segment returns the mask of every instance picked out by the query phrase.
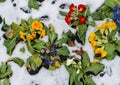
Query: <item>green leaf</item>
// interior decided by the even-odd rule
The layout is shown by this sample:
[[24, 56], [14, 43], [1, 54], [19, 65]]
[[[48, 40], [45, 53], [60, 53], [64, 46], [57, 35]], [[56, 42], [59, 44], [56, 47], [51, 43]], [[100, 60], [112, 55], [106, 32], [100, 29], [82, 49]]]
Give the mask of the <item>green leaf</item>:
[[73, 85], [74, 81], [75, 83], [76, 72], [75, 71], [71, 74], [70, 75], [70, 85]]
[[38, 49], [36, 50], [41, 50], [42, 48], [46, 48], [46, 42], [43, 41], [38, 39], [36, 39], [34, 40], [35, 44], [34, 43], [33, 48]]
[[91, 25], [91, 26], [95, 27], [96, 25], [95, 21], [87, 21], [86, 23], [87, 25]]
[[79, 79], [83, 78], [84, 73], [80, 70], [80, 72], [77, 76], [77, 80], [81, 80]]
[[34, 62], [37, 67], [41, 67], [40, 66], [42, 63], [42, 61], [40, 57], [39, 58], [39, 54], [34, 54], [32, 57]]
[[13, 51], [15, 47], [18, 42], [16, 39], [17, 38], [12, 38], [14, 39], [10, 39], [4, 40], [4, 45], [6, 46], [7, 50], [7, 54], [12, 55]]
[[87, 83], [84, 85], [96, 85], [92, 79], [92, 77], [90, 76], [85, 76], [85, 81], [83, 81]]
[[63, 43], [67, 43], [67, 39], [63, 38], [59, 40], [56, 40], [55, 45], [56, 43], [57, 47], [61, 47]]
[[88, 6], [85, 7], [87, 8], [83, 15], [86, 17], [88, 17], [90, 14], [90, 10]]
[[113, 7], [117, 5], [115, 1], [116, 0], [105, 0], [105, 4], [112, 8], [115, 8]]
[[28, 3], [29, 8], [39, 9], [39, 5], [36, 0], [29, 0]]
[[2, 63], [1, 67], [0, 68], [0, 73], [3, 74], [7, 71], [7, 66], [6, 65]]
[[74, 22], [70, 25], [74, 26], [78, 26], [79, 24], [79, 20], [78, 20]]
[[9, 65], [7, 65], [6, 72], [3, 74], [0, 73], [0, 79], [2, 79], [6, 77], [10, 77], [10, 76], [12, 73], [11, 66]]
[[35, 71], [36, 69], [37, 71], [37, 66], [36, 68], [34, 61], [32, 57], [29, 57], [27, 60], [27, 64], [30, 65], [31, 69]]
[[120, 40], [118, 40], [115, 44], [115, 48], [119, 53], [120, 51]]
[[11, 61], [12, 61], [19, 65], [21, 68], [24, 64], [24, 61], [22, 59], [15, 57], [17, 58], [12, 58], [8, 60]]
[[10, 80], [8, 79], [4, 79], [3, 84], [4, 85], [10, 85]]
[[33, 22], [35, 20], [31, 17], [29, 17], [28, 21], [27, 21], [30, 26]]
[[116, 45], [112, 44], [109, 43], [105, 45], [105, 50], [107, 53], [106, 58], [107, 60], [111, 60], [114, 59], [115, 55], [115, 46]]
[[3, 21], [2, 31], [3, 29], [3, 31], [7, 31], [7, 29], [11, 28], [6, 24], [5, 19], [4, 17]]
[[5, 2], [7, 0], [0, 0], [0, 2]]
[[78, 42], [81, 42], [82, 45], [86, 44], [85, 43], [86, 34], [87, 30], [87, 26], [85, 25], [79, 25], [78, 27], [78, 31], [76, 33]]
[[85, 69], [86, 72], [91, 72], [96, 75], [104, 69], [104, 65], [99, 63], [93, 63], [91, 66]]
[[90, 60], [88, 55], [87, 52], [85, 52], [81, 55], [82, 57], [81, 63], [82, 65], [83, 70], [84, 69], [88, 67], [90, 63]]
[[47, 32], [49, 39], [50, 43], [53, 44], [57, 38], [58, 36], [55, 32], [53, 25], [50, 24], [49, 29]]
[[63, 16], [67, 16], [67, 12], [59, 11], [59, 14]]
[[23, 47], [19, 49], [21, 50], [20, 51], [23, 53], [25, 52], [25, 48]]
[[27, 47], [30, 53], [31, 52], [33, 55], [35, 52], [33, 46], [32, 46], [30, 41], [27, 42]]
[[102, 13], [99, 11], [95, 12], [94, 11], [91, 15], [91, 16], [93, 19], [94, 20], [101, 20], [102, 18]]
[[27, 59], [27, 63], [31, 68], [31, 69], [35, 71], [41, 66], [42, 62], [41, 58], [40, 58], [38, 53], [34, 54]]
[[68, 43], [66, 42], [70, 39], [74, 40], [74, 35], [70, 30], [65, 33], [63, 31], [62, 36], [62, 38], [58, 40], [56, 40], [55, 44], [59, 47], [61, 47], [63, 43]]
[[57, 53], [58, 55], [67, 56], [69, 55], [69, 51], [67, 47], [65, 46], [64, 46], [60, 48], [55, 49], [57, 50]]

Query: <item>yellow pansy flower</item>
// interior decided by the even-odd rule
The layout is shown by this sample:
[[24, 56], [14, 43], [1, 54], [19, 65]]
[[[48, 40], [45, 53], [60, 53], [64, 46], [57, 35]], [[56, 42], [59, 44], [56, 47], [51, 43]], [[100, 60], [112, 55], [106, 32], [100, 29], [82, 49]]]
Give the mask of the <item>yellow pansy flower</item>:
[[98, 49], [95, 49], [95, 54], [100, 54], [100, 57], [103, 58], [107, 55], [107, 52], [100, 48], [96, 48]]
[[43, 24], [37, 20], [35, 20], [32, 24], [32, 29], [35, 30], [42, 30], [43, 28]]

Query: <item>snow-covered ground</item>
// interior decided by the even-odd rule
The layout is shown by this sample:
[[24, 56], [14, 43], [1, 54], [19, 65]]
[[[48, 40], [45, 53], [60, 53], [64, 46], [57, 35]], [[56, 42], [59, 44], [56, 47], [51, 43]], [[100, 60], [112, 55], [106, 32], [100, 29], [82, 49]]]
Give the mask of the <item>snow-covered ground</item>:
[[[63, 18], [59, 14], [59, 10], [63, 10], [68, 11], [68, 4], [69, 6], [72, 2], [73, 3], [77, 5], [81, 3], [87, 5], [89, 5], [91, 13], [92, 12], [94, 12], [97, 8], [101, 6], [104, 1], [105, 0], [44, 0], [41, 5], [39, 9], [40, 10], [31, 9], [31, 11], [28, 7], [28, 0], [14, 0], [12, 4], [11, 1], [12, 0], [6, 0], [6, 2], [2, 3], [0, 3], [0, 16], [3, 18], [5, 18], [7, 24], [11, 24], [11, 22], [21, 23], [20, 22], [20, 20], [23, 19], [27, 19], [31, 16], [34, 18], [39, 18], [43, 16], [47, 16], [50, 18], [47, 18], [44, 20], [43, 21], [46, 25], [53, 24], [55, 28], [55, 31], [59, 34], [59, 38], [63, 31], [66, 31], [70, 29], [74, 31], [74, 30], [69, 27], [65, 22]], [[12, 65], [11, 66], [13, 71], [13, 74], [11, 78], [10, 77], [11, 85], [52, 85], [70, 85], [68, 84], [69, 78], [69, 74], [63, 65], [61, 68], [54, 71], [51, 71], [47, 70], [44, 68], [41, 69], [38, 74], [34, 75], [29, 75], [25, 67], [20, 68], [19, 66], [13, 63], [8, 63]], [[106, 66], [105, 67], [104, 71], [99, 74], [98, 76], [94, 76], [93, 78], [96, 84], [97, 85], [120, 85], [120, 57], [118, 56], [117, 55], [115, 59], [111, 61], [103, 60], [100, 62], [102, 63]], [[22, 43], [22, 42], [18, 44], [15, 50], [14, 51], [12, 56], [7, 55], [5, 46], [3, 44], [4, 38], [2, 37], [4, 32], [0, 30], [0, 62], [3, 61], [4, 61], [11, 57], [19, 57], [25, 60], [31, 55], [26, 49], [25, 53], [22, 53], [18, 50], [22, 47], [26, 45]], [[93, 55], [94, 57], [93, 50], [89, 42], [88, 43], [88, 39], [90, 32], [94, 31], [94, 28], [90, 26], [89, 25], [89, 29], [87, 32], [86, 43], [84, 47], [83, 45], [83, 49], [87, 51], [90, 57], [91, 61], [93, 60]], [[78, 48], [82, 46], [80, 44], [76, 44], [78, 45], [74, 48], [70, 48], [70, 50], [73, 49], [80, 49]], [[60, 8], [61, 3], [62, 4], [66, 4], [65, 8], [63, 9]], [[26, 13], [22, 11], [23, 9], [29, 11], [29, 13]], [[2, 22], [0, 25], [0, 29], [2, 26]], [[55, 1], [55, 4], [52, 4], [53, 1]], [[100, 24], [100, 22], [97, 22], [97, 24]], [[15, 5], [16, 3], [16, 7]]]

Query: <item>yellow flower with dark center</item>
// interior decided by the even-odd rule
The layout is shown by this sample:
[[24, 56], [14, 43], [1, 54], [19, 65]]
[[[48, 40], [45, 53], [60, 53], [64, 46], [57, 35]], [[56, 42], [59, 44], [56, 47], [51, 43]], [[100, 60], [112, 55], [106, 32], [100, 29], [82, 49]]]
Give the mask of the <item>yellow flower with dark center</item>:
[[25, 37], [24, 32], [20, 31], [19, 34], [21, 39], [25, 40]]
[[107, 54], [107, 52], [100, 48], [96, 48], [98, 49], [95, 49], [95, 54], [99, 54], [100, 56], [98, 57], [104, 58]]
[[45, 30], [42, 30], [40, 33], [40, 38], [42, 38], [46, 35]]
[[106, 22], [106, 27], [109, 29], [116, 30], [117, 28], [116, 23], [115, 23], [111, 21], [107, 23]]
[[42, 30], [43, 28], [43, 24], [37, 20], [35, 20], [32, 24], [32, 29], [35, 30]]

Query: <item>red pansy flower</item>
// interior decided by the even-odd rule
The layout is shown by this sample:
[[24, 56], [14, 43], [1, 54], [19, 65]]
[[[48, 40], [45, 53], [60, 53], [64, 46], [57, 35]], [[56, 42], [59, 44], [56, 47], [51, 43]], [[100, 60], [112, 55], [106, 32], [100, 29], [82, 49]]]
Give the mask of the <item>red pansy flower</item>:
[[84, 24], [87, 19], [86, 17], [82, 16], [80, 16], [79, 21], [80, 26], [82, 24]]
[[86, 10], [86, 6], [82, 4], [80, 4], [79, 3], [78, 8], [81, 12], [84, 12]]
[[71, 23], [70, 17], [68, 16], [66, 16], [65, 19], [66, 23], [69, 24]]

